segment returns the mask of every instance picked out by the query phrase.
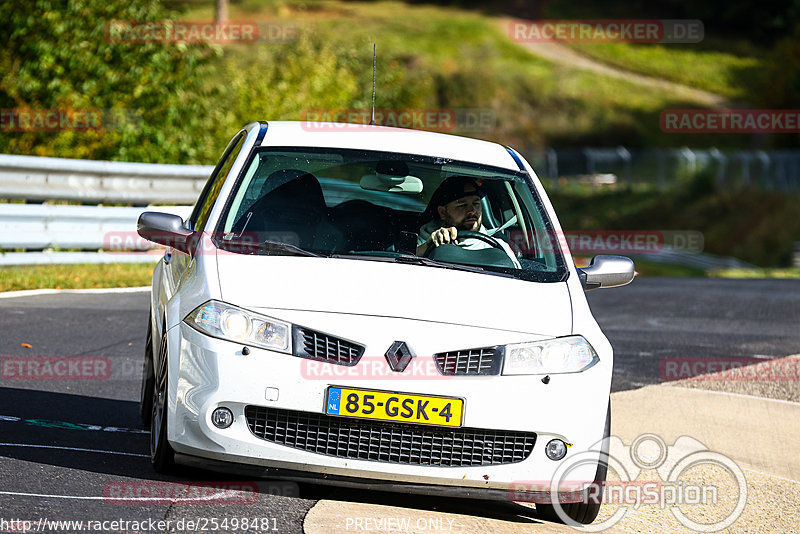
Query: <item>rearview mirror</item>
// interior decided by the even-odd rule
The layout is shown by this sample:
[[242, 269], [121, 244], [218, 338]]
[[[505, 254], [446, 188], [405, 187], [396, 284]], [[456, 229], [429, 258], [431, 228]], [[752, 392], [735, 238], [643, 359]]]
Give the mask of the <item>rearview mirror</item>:
[[616, 287], [628, 284], [634, 279], [635, 273], [633, 261], [629, 258], [621, 256], [605, 255], [594, 256], [588, 267], [578, 269], [581, 282], [585, 291], [600, 288]]
[[181, 217], [171, 214], [159, 212], [143, 212], [139, 217], [137, 225], [137, 231], [140, 236], [150, 241], [163, 245], [171, 247], [189, 254], [194, 242], [193, 238], [195, 233], [184, 226]]
[[400, 176], [376, 173], [362, 176], [360, 183], [362, 189], [377, 191], [416, 194], [422, 192], [423, 188], [423, 184], [421, 179], [412, 175]]

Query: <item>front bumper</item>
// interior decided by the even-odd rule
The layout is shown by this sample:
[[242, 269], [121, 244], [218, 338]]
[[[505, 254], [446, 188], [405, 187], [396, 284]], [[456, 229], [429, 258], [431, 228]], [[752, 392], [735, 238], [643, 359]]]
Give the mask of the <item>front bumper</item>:
[[[400, 375], [357, 379], [335, 375], [342, 367], [327, 363], [331, 373], [308, 376], [308, 360], [251, 347], [249, 355], [244, 355], [240, 344], [211, 338], [182, 323], [169, 331], [170, 374], [168, 439], [181, 462], [237, 473], [243, 466], [258, 476], [277, 477], [277, 473], [289, 474], [283, 478], [385, 490], [505, 500], [550, 501], [549, 493], [530, 488], [547, 488], [559, 465], [580, 452], [585, 454], [603, 435], [610, 382], [610, 355], [599, 354], [602, 362], [581, 373], [553, 376], [547, 385], [537, 376], [400, 377]], [[244, 416], [247, 405], [318, 414], [324, 413], [325, 392], [330, 385], [465, 398], [463, 427], [533, 433], [537, 435], [531, 454], [521, 461], [499, 465], [458, 466], [416, 465], [331, 456], [273, 443], [253, 435]], [[566, 457], [557, 463], [548, 459], [543, 452], [547, 443], [556, 437], [572, 444]], [[218, 429], [211, 424], [210, 413], [221, 405], [232, 410], [235, 422], [227, 429]], [[570, 473], [570, 482], [594, 480], [595, 470], [590, 464]], [[521, 487], [527, 490], [525, 499], [514, 498]], [[565, 489], [565, 503], [575, 492]]]
[[[408, 482], [392, 482], [377, 478], [333, 475], [305, 471], [284, 469], [208, 458], [186, 454], [176, 453], [175, 460], [177, 464], [238, 476], [331, 486], [362, 490], [422, 495], [437, 497], [489, 500], [506, 502], [510, 501], [540, 503], [552, 503], [551, 496], [546, 487], [542, 486], [533, 491], [529, 484], [515, 484], [508, 488], [482, 487], [469, 487]], [[268, 488], [270, 492], [280, 491], [283, 496], [299, 497], [299, 489], [282, 486]], [[577, 502], [581, 500], [575, 491], [566, 490], [559, 495], [560, 502]]]

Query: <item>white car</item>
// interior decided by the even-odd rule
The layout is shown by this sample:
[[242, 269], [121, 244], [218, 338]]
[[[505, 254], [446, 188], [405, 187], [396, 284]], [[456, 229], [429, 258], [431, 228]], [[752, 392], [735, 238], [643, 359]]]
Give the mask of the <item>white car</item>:
[[[519, 489], [549, 518], [558, 499], [569, 517], [583, 523], [593, 521], [600, 503], [569, 486], [551, 494], [549, 484], [557, 468], [571, 456], [583, 453], [609, 433], [612, 349], [590, 312], [584, 290], [625, 284], [633, 280], [633, 263], [625, 257], [597, 256], [588, 268], [576, 269], [547, 195], [530, 165], [513, 149], [489, 142], [441, 134], [375, 126], [293, 122], [250, 123], [231, 140], [187, 220], [166, 213], [146, 212], [139, 218], [139, 235], [169, 247], [154, 271], [141, 404], [142, 419], [151, 429], [151, 461], [159, 472], [179, 463], [232, 472], [397, 491], [520, 501]], [[572, 470], [570, 482], [590, 483], [605, 479], [605, 469], [599, 461]], [[434, 243], [423, 228], [439, 233], [440, 243]], [[450, 242], [440, 239], [456, 227]]]

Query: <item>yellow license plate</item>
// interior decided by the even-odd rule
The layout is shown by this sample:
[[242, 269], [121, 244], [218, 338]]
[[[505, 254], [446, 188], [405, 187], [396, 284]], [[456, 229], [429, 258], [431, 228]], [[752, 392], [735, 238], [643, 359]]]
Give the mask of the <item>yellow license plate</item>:
[[397, 421], [424, 424], [459, 427], [462, 423], [463, 407], [463, 399], [444, 397], [333, 387], [329, 387], [327, 392], [326, 413], [332, 415], [388, 421]]

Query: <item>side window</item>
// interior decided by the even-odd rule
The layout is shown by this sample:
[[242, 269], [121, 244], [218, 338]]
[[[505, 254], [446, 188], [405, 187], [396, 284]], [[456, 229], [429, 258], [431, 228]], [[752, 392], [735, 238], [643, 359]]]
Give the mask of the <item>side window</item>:
[[189, 221], [189, 228], [193, 230], [198, 230], [204, 228], [214, 204], [243, 145], [246, 136], [245, 132], [241, 132], [230, 144], [228, 149], [221, 159], [217, 167], [207, 183], [196, 204]]

